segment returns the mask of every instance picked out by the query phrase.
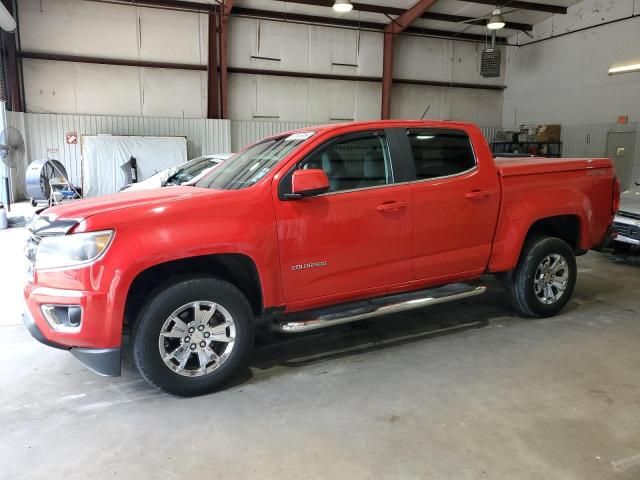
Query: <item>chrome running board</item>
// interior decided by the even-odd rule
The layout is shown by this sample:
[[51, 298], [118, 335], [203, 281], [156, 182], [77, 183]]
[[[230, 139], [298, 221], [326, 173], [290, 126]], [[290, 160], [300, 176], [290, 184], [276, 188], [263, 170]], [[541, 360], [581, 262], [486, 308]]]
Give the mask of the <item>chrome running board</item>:
[[324, 309], [290, 314], [276, 319], [272, 325], [273, 330], [285, 333], [294, 333], [305, 332], [374, 317], [392, 314], [446, 302], [462, 299], [479, 295], [486, 291], [486, 286], [472, 286], [465, 284], [452, 284], [441, 287], [404, 294], [400, 294]]

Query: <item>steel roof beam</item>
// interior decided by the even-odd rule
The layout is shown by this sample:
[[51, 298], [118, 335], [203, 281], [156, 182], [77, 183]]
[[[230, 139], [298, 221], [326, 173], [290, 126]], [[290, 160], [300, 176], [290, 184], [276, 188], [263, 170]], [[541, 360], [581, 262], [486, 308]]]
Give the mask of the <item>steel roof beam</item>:
[[[279, 21], [286, 21], [331, 26], [382, 31], [386, 27], [386, 23], [353, 20], [335, 17], [329, 17], [313, 15], [289, 13], [278, 11], [252, 9], [241, 7], [235, 7], [232, 12], [231, 16], [241, 16], [253, 18], [261, 18]], [[417, 27], [406, 27], [404, 33], [477, 42], [486, 42], [488, 37], [484, 35], [468, 33], [457, 34], [457, 32]], [[499, 41], [505, 41], [507, 37], [498, 37]]]
[[504, 7], [502, 7], [499, 2], [492, 0], [462, 0], [470, 3], [474, 3], [492, 6], [493, 7], [497, 6], [501, 8], [509, 8], [519, 9], [542, 12], [556, 14], [567, 14], [567, 7], [549, 4], [545, 4], [534, 2], [517, 0], [502, 2], [508, 4]]
[[[442, 21], [456, 23], [470, 23], [476, 25], [483, 25], [487, 22], [483, 20], [477, 20], [472, 17], [434, 12], [426, 12], [419, 17], [424, 19]], [[399, 16], [405, 11], [404, 9], [390, 6], [385, 6], [362, 3], [352, 3], [354, 11], [360, 11], [370, 13], [376, 13], [384, 15], [390, 15]], [[276, 1], [289, 3], [332, 8], [333, 2], [330, 0], [277, 0]], [[533, 27], [532, 25], [518, 22], [506, 22], [505, 28], [516, 30], [532, 31]], [[513, 2], [509, 2], [509, 7], [514, 7]], [[495, 6], [495, 2], [489, 2], [490, 4]], [[477, 3], [485, 3], [481, 0]]]

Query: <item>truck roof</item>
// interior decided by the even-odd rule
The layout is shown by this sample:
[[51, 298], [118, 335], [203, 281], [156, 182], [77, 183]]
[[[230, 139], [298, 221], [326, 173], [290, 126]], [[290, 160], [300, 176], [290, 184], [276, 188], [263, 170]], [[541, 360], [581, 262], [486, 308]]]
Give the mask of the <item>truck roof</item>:
[[474, 123], [443, 120], [415, 120], [391, 119], [389, 120], [357, 121], [353, 122], [347, 122], [317, 125], [299, 128], [277, 134], [277, 136], [307, 131], [324, 132], [330, 131], [352, 126], [362, 126], [376, 128], [412, 126], [425, 127], [458, 127], [462, 126], [469, 127], [475, 127]]

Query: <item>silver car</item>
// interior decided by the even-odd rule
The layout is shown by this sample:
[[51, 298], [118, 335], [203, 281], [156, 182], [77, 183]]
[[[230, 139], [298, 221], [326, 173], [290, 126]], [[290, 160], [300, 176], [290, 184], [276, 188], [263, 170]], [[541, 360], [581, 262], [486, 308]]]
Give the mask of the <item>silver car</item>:
[[638, 182], [636, 182], [636, 187], [626, 191], [621, 194], [621, 202], [620, 207], [614, 219], [614, 227], [618, 233], [614, 243], [615, 250], [640, 250], [640, 187]]

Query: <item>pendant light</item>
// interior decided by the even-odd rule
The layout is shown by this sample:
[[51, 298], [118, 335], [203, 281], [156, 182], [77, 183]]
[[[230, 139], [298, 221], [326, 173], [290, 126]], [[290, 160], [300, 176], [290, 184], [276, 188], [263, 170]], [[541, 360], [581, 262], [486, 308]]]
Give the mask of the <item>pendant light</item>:
[[352, 5], [350, 0], [335, 0], [335, 2], [333, 6], [333, 10], [336, 12], [341, 13], [345, 13], [349, 12], [353, 9], [353, 5]]
[[492, 30], [496, 30], [504, 28], [505, 24], [505, 20], [501, 14], [500, 9], [497, 8], [493, 10], [492, 15], [489, 19], [487, 23], [487, 28]]

